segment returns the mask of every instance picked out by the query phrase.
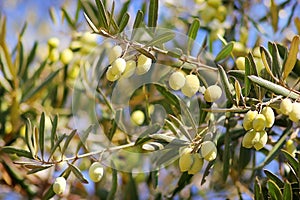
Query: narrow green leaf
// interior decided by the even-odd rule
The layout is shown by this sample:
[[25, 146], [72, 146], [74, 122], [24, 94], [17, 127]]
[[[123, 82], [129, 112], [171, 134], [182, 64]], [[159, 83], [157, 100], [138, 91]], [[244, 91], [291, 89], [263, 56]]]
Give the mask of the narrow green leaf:
[[289, 90], [286, 88], [269, 81], [257, 76], [252, 75], [247, 77], [253, 82], [264, 88], [265, 88], [279, 95], [283, 95], [283, 96], [287, 97], [287, 96], [293, 99], [298, 99], [300, 96], [300, 95], [294, 92]]
[[234, 44], [235, 43], [231, 42], [227, 44], [217, 55], [215, 59], [215, 62], [219, 62], [219, 61], [224, 59], [228, 56], [229, 56], [232, 51]]
[[283, 200], [292, 200], [293, 198], [293, 193], [292, 188], [290, 183], [286, 183], [284, 184], [283, 195]]
[[270, 10], [271, 14], [271, 21], [272, 27], [274, 32], [276, 32], [278, 28], [278, 21], [279, 15], [277, 6], [274, 0], [271, 0], [271, 6]]
[[156, 168], [157, 167], [168, 166], [168, 164], [173, 163], [177, 158], [178, 160], [179, 154], [179, 146], [177, 149], [174, 147], [170, 149], [168, 149], [160, 150], [160, 154], [159, 154], [157, 159], [155, 159]]
[[111, 12], [107, 12], [107, 14], [109, 18], [109, 31], [111, 26], [112, 26], [114, 30], [113, 34], [114, 33], [117, 33], [119, 30], [119, 28], [114, 18], [114, 7], [115, 3], [113, 0], [113, 4], [112, 7]]
[[158, 185], [159, 170], [154, 170], [156, 171], [151, 171], [150, 174], [151, 182], [154, 189], [156, 189]]
[[178, 136], [178, 134], [176, 126], [170, 121], [166, 119], [165, 118], [165, 123], [169, 130], [171, 130], [174, 135], [177, 136]]
[[174, 123], [177, 125], [180, 131], [185, 137], [191, 141], [192, 141], [192, 138], [190, 134], [187, 130], [185, 126], [179, 119], [172, 115], [169, 115], [169, 116], [173, 122]]
[[69, 166], [71, 170], [78, 180], [83, 183], [87, 184], [88, 182], [84, 177], [80, 170], [74, 165], [70, 163], [68, 163]]
[[261, 184], [260, 185], [259, 181], [257, 177], [255, 178], [254, 189], [254, 199], [257, 200], [263, 200], [264, 198], [263, 199]]
[[43, 112], [40, 119], [39, 130], [39, 145], [41, 153], [41, 156], [43, 160], [44, 158], [44, 140], [45, 124], [45, 113]]
[[168, 50], [167, 55], [168, 55], [175, 58], [180, 58], [183, 54], [183, 53], [182, 49], [178, 48], [173, 48], [175, 49]]
[[57, 148], [60, 147], [61, 142], [66, 138], [66, 134], [64, 134], [60, 136], [53, 147], [53, 149], [52, 147], [49, 155], [49, 160], [50, 160]]
[[137, 10], [139, 11], [137, 12], [135, 20], [133, 25], [133, 29], [131, 37], [131, 41], [133, 39], [137, 31], [138, 30], [135, 30], [139, 28], [142, 21], [143, 21], [144, 15], [142, 11], [141, 10]]
[[[260, 46], [260, 51], [263, 61], [264, 66], [265, 66], [268, 73], [273, 77], [275, 77], [273, 73], [273, 70], [272, 69], [274, 64], [273, 61], [273, 55], [270, 54], [270, 53], [267, 49], [262, 46]], [[272, 50], [272, 54], [273, 54], [273, 48]]]
[[164, 33], [160, 35], [159, 35], [154, 38], [148, 43], [147, 42], [146, 46], [150, 46], [161, 45], [171, 40], [175, 37], [175, 33], [171, 32], [168, 32]]
[[12, 88], [10, 84], [7, 79], [2, 75], [4, 74], [0, 74], [0, 87], [3, 87], [7, 92], [11, 92], [12, 90]]
[[270, 180], [267, 181], [269, 182], [267, 182], [269, 194], [272, 200], [282, 200], [283, 198], [280, 188], [278, 187], [274, 181]]
[[215, 162], [215, 160], [212, 161], [207, 164], [209, 165], [207, 165], [202, 177], [201, 184], [202, 186], [206, 181], [206, 177], [209, 175], [210, 171], [210, 170], [213, 166]]
[[29, 175], [29, 174], [33, 174], [39, 172], [43, 170], [45, 170], [53, 166], [54, 165], [42, 166], [39, 165], [39, 167], [32, 169], [26, 173]]
[[222, 173], [223, 177], [223, 181], [226, 182], [226, 180], [229, 174], [230, 168], [230, 164], [231, 154], [230, 150], [231, 150], [230, 145], [231, 141], [230, 138], [230, 134], [231, 134], [229, 130], [227, 130], [225, 134], [224, 146], [223, 159], [223, 175]]
[[181, 191], [190, 181], [193, 175], [191, 175], [186, 172], [183, 172], [178, 181], [177, 186], [173, 192], [172, 197], [174, 197], [175, 196], [177, 192]]
[[142, 133], [141, 134], [138, 138], [135, 143], [135, 145], [138, 145], [143, 143], [151, 139], [149, 136], [152, 134], [157, 133], [161, 128], [162, 127], [158, 124], [152, 124], [154, 125], [150, 125], [149, 128], [148, 128]]
[[62, 68], [59, 69], [53, 73], [52, 73], [38, 86], [32, 90], [27, 93], [25, 97], [24, 95], [22, 98], [22, 102], [25, 102], [26, 101], [35, 95], [42, 89], [46, 86], [56, 77], [58, 73]]
[[299, 163], [290, 153], [283, 149], [281, 149], [282, 152], [290, 165], [297, 174], [298, 172], [299, 168], [298, 170]]
[[220, 74], [222, 84], [225, 90], [226, 96], [230, 101], [233, 105], [234, 103], [234, 101], [232, 95], [230, 91], [230, 86], [229, 81], [227, 75], [225, 71], [221, 65], [218, 65], [218, 69]]
[[188, 44], [187, 49], [188, 55], [189, 55], [192, 48], [193, 43], [197, 36], [198, 31], [200, 27], [200, 23], [199, 19], [194, 19], [194, 20], [191, 25], [188, 32]]
[[155, 56], [152, 55], [154, 54], [152, 54], [148, 51], [142, 48], [135, 48], [137, 51], [146, 56], [150, 58], [154, 61], [156, 61], [156, 60]]
[[238, 167], [240, 172], [248, 165], [251, 159], [251, 149], [246, 148], [241, 145], [240, 150], [238, 162], [239, 163]]
[[17, 46], [18, 52], [17, 56], [18, 60], [18, 72], [20, 73], [23, 68], [24, 53], [24, 49], [22, 41], [19, 41], [18, 44], [18, 48]]
[[270, 171], [265, 169], [264, 172], [268, 178], [274, 182], [279, 188], [283, 188], [284, 186], [283, 180], [282, 182], [279, 177], [278, 177]]
[[21, 75], [22, 76], [26, 76], [27, 78], [27, 75], [28, 71], [27, 73], [30, 64], [31, 64], [35, 57], [37, 48], [38, 47], [38, 43], [39, 42], [35, 41], [33, 47], [31, 49], [26, 61], [25, 67], [24, 67], [22, 72]]
[[118, 184], [118, 179], [117, 175], [118, 171], [116, 170], [114, 165], [112, 161], [112, 185], [110, 191], [108, 195], [107, 200], [113, 200], [115, 199], [115, 195], [117, 190]]
[[[131, 1], [130, 0], [126, 1], [126, 2], [121, 5], [123, 5], [120, 12], [119, 11], [119, 16], [117, 20], [117, 22], [119, 25], [119, 26], [121, 30], [121, 25], [120, 27], [121, 22], [126, 14], [128, 14], [128, 8], [130, 4]], [[121, 31], [119, 30], [119, 32], [123, 32]]]
[[158, 15], [159, 1], [160, 0], [150, 0], [149, 10], [148, 19], [148, 27], [153, 27], [153, 31], [155, 31], [155, 28], [157, 24]]
[[0, 147], [0, 152], [6, 153], [9, 154], [15, 154], [20, 157], [25, 157], [31, 159], [33, 159], [32, 153], [26, 150], [22, 149], [18, 149], [14, 147], [10, 146], [5, 146], [1, 148]]
[[87, 130], [85, 130], [80, 138], [80, 142], [78, 144], [75, 152], [77, 152], [74, 154], [78, 154], [79, 151], [82, 146], [85, 148], [86, 148], [85, 145], [85, 143], [89, 135], [94, 128], [94, 125], [90, 125]]
[[161, 93], [170, 104], [171, 105], [175, 106], [178, 111], [182, 110], [181, 109], [179, 100], [177, 96], [171, 93], [169, 89], [166, 88], [166, 87], [159, 84], [155, 84], [156, 89]]
[[88, 24], [93, 31], [93, 32], [97, 33], [98, 31], [98, 30], [92, 21], [86, 13], [84, 13], [84, 16]]
[[287, 59], [284, 64], [283, 70], [283, 74], [282, 79], [285, 80], [293, 69], [297, 59], [297, 55], [299, 50], [299, 42], [300, 38], [297, 34], [296, 36], [294, 36], [293, 40], [292, 40], [290, 48]]
[[127, 25], [130, 17], [129, 13], [125, 13], [122, 18], [119, 24], [119, 33], [123, 32], [123, 31]]
[[67, 137], [67, 139], [66, 139], [63, 147], [61, 153], [64, 154], [66, 149], [67, 149], [71, 141], [75, 134], [76, 134], [77, 130], [76, 129], [72, 131]]
[[67, 11], [66, 12], [65, 8], [61, 8], [61, 10], [63, 14], [64, 18], [65, 17], [68, 24], [68, 25], [74, 29], [76, 28], [76, 24], [74, 22], [71, 18]]
[[292, 131], [292, 123], [289, 123], [288, 126], [283, 133], [280, 138], [276, 141], [274, 146], [273, 147], [268, 153], [264, 160], [260, 165], [255, 168], [260, 169], [266, 165], [273, 160], [274, 157], [277, 156], [278, 153], [281, 148], [284, 144], [288, 135], [290, 135]]
[[27, 118], [25, 132], [25, 140], [29, 150], [31, 153], [33, 157], [35, 157], [34, 152], [35, 152], [34, 149], [32, 141], [32, 133], [33, 129], [32, 131], [31, 121]]
[[51, 141], [51, 150], [54, 146], [54, 145], [56, 137], [56, 132], [58, 121], [58, 117], [56, 114], [52, 122], [52, 118], [51, 120], [52, 126], [50, 139]]
[[272, 42], [271, 41], [272, 53], [272, 62], [273, 60], [272, 65], [273, 63], [272, 67], [272, 71], [274, 75], [278, 78], [282, 77], [281, 76], [282, 69], [281, 66], [279, 58], [279, 52], [276, 44]]
[[108, 29], [108, 22], [106, 10], [103, 4], [102, 0], [95, 0], [98, 10], [99, 19], [100, 25], [104, 27], [107, 31]]
[[190, 111], [190, 110], [185, 103], [181, 100], [180, 99], [180, 103], [182, 114], [183, 116], [187, 117], [188, 121], [190, 122], [192, 127], [193, 133], [195, 136], [197, 133], [197, 126], [195, 120]]

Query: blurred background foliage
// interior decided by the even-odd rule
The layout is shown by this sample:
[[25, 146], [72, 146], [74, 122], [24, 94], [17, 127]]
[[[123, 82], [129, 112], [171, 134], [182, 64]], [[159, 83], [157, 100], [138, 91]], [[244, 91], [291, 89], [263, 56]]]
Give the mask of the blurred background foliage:
[[[277, 115], [276, 126], [270, 132], [269, 146], [258, 152], [240, 147], [240, 138], [246, 133], [240, 125], [242, 117], [238, 112], [232, 112], [226, 116], [229, 121], [230, 134], [222, 134], [217, 139], [218, 157], [216, 161], [208, 164], [202, 171], [194, 176], [179, 172], [177, 163], [151, 173], [117, 172], [107, 167], [104, 179], [98, 184], [85, 184], [86, 180], [81, 175], [86, 176], [88, 167], [95, 157], [77, 159], [75, 155], [97, 149], [98, 136], [96, 127], [90, 126], [86, 131], [74, 124], [72, 109], [72, 98], [74, 94], [74, 83], [79, 74], [84, 74], [85, 69], [92, 64], [84, 59], [97, 47], [99, 54], [105, 56], [107, 51], [116, 41], [104, 43], [105, 38], [101, 33], [93, 34], [83, 15], [84, 9], [97, 28], [104, 27], [103, 19], [96, 17], [99, 12], [94, 1], [80, 1], [70, 0], [60, 1], [9, 0], [0, 2], [0, 67], [0, 161], [0, 199], [28, 199], [51, 198], [54, 194], [51, 187], [54, 177], [61, 175], [68, 177], [69, 187], [62, 197], [53, 198], [78, 199], [104, 199], [108, 198], [131, 199], [163, 199], [167, 197], [178, 199], [213, 199], [236, 198], [247, 199], [251, 198], [262, 199], [269, 197], [273, 199], [286, 199], [290, 196], [299, 197], [299, 161], [290, 153], [279, 150], [283, 148], [287, 149], [285, 142], [291, 139], [296, 147], [299, 143], [299, 126], [289, 123], [285, 117]], [[180, 48], [179, 57], [187, 53], [196, 58], [199, 54], [201, 62], [216, 68], [216, 63], [221, 64], [227, 73], [223, 79], [230, 75], [240, 82], [243, 88], [243, 94], [247, 93], [244, 78], [246, 72], [240, 72], [234, 60], [240, 56], [247, 56], [249, 52], [253, 53], [253, 62], [257, 64], [258, 74], [247, 74], [280, 84], [266, 75], [260, 73], [264, 68], [258, 46], [263, 45], [274, 59], [272, 49], [278, 49], [281, 64], [285, 59], [293, 37], [300, 34], [299, 1], [252, 0], [248, 1], [215, 1], [209, 5], [205, 0], [185, 1], [165, 0], [159, 2], [157, 26], [191, 36], [197, 45], [188, 52], [187, 44], [175, 44]], [[102, 86], [96, 99], [101, 111], [97, 119], [104, 133], [113, 143], [119, 145], [126, 144], [128, 137], [114, 123], [115, 114], [108, 103], [112, 84], [101, 77]], [[175, 123], [181, 117], [171, 105], [175, 106], [174, 97], [165, 87], [149, 85], [139, 88], [131, 98], [130, 104], [131, 110], [141, 109], [147, 114], [149, 107], [145, 92], [151, 94], [148, 102], [162, 104], [169, 114], [176, 116], [171, 123]], [[135, 25], [136, 13], [140, 10], [144, 13], [146, 25], [149, 20], [149, 1], [131, 0], [127, 1], [119, 0], [114, 3], [114, 18], [118, 28], [127, 11], [131, 17], [124, 28], [129, 31]], [[259, 95], [253, 90], [248, 94], [252, 99], [247, 102], [247, 109], [261, 100], [269, 101], [275, 91], [269, 88], [269, 82], [259, 82], [255, 77], [253, 82], [267, 89], [268, 93], [253, 83], [252, 87], [260, 91]], [[299, 94], [300, 63], [298, 59], [287, 81], [287, 86]], [[157, 61], [177, 67], [179, 63], [167, 60], [163, 54]], [[108, 13], [112, 10], [113, 0], [102, 1]], [[135, 164], [136, 158], [125, 157], [121, 166], [125, 163]], [[115, 25], [109, 30], [105, 29], [111, 37], [118, 31]], [[219, 54], [225, 45], [231, 50]], [[282, 75], [273, 70], [276, 78], [281, 79]], [[65, 158], [72, 158], [69, 163], [61, 162]], [[201, 116], [200, 123], [205, 124], [204, 120], [206, 116]], [[147, 118], [144, 124], [149, 125], [151, 120]], [[213, 79], [209, 86], [218, 78], [212, 75]], [[189, 64], [184, 69], [190, 73]], [[197, 19], [201, 24], [197, 28]], [[141, 151], [133, 148], [129, 151]], [[275, 48], [270, 41], [276, 43]], [[18, 159], [25, 156], [26, 160]], [[175, 59], [179, 56], [172, 54]]]

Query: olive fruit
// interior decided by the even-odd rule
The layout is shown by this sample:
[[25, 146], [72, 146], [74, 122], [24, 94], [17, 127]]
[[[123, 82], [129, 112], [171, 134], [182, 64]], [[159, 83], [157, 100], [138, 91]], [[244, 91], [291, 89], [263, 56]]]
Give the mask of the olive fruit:
[[135, 110], [131, 115], [131, 122], [136, 125], [138, 125], [138, 126], [143, 124], [145, 119], [145, 115], [143, 111], [139, 110]]
[[148, 72], [149, 71], [152, 64], [152, 59], [142, 54], [138, 57], [137, 63], [136, 74], [138, 75], [142, 75]]
[[186, 79], [183, 73], [184, 72], [177, 71], [173, 73], [172, 74], [169, 79], [169, 86], [174, 90], [178, 90], [182, 88], [184, 86]]
[[285, 115], [289, 115], [290, 111], [291, 112], [293, 108], [293, 104], [291, 100], [287, 98], [283, 100], [282, 100], [280, 104], [280, 112]]
[[204, 93], [204, 97], [205, 101], [210, 102], [214, 102], [218, 100], [222, 95], [222, 89], [217, 85], [212, 85], [210, 86], [206, 89]]
[[61, 52], [61, 56], [60, 59], [62, 63], [66, 65], [70, 63], [73, 58], [73, 52], [68, 48], [66, 49]]
[[181, 91], [185, 96], [190, 97], [191, 97], [196, 94], [196, 93], [199, 89], [200, 87], [200, 83], [198, 77], [195, 75], [191, 74], [186, 76], [186, 80], [184, 85], [181, 89]]
[[217, 150], [216, 146], [213, 142], [209, 141], [204, 141], [201, 145], [200, 152], [201, 150], [201, 154], [204, 159], [208, 161], [211, 161], [215, 159], [217, 155]]
[[89, 171], [89, 175], [90, 179], [94, 182], [98, 182], [102, 179], [104, 172], [104, 170], [102, 166], [99, 162], [95, 162], [90, 166]]
[[250, 111], [252, 110], [248, 111], [244, 117], [243, 124], [244, 129], [247, 131], [253, 128], [253, 124], [252, 126], [253, 121], [256, 117], [258, 113], [257, 111]]
[[64, 191], [66, 187], [66, 181], [64, 177], [57, 177], [55, 180], [54, 184], [53, 182], [53, 190], [55, 194], [62, 194]]
[[117, 45], [115, 46], [110, 50], [109, 55], [109, 63], [112, 64], [117, 58], [121, 57], [122, 53], [122, 49], [121, 46]]
[[266, 126], [267, 128], [271, 128], [273, 125], [275, 121], [275, 116], [274, 112], [272, 108], [267, 106], [268, 107], [264, 107], [261, 112], [261, 115], [262, 113], [265, 117], [266, 121]]
[[258, 114], [254, 120], [253, 121], [253, 129], [256, 131], [263, 131], [265, 129], [266, 125], [266, 119], [264, 115], [262, 114]]
[[179, 160], [179, 167], [181, 172], [183, 172], [187, 171], [192, 167], [193, 163], [194, 162], [193, 157], [191, 153], [192, 152], [192, 148], [188, 147], [184, 147], [186, 148], [182, 149]]

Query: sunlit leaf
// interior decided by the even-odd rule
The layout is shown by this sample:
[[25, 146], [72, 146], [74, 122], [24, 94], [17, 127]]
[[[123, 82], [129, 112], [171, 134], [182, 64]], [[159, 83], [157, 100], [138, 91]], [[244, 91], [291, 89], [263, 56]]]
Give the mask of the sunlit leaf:
[[270, 150], [262, 163], [255, 168], [259, 169], [263, 167], [273, 160], [277, 155], [281, 148], [285, 142], [286, 138], [289, 134], [291, 134], [292, 123], [290, 123], [281, 136], [275, 143], [275, 144], [271, 150]]
[[284, 184], [283, 195], [283, 200], [292, 200], [293, 198], [293, 193], [292, 188], [290, 183], [286, 183]]
[[[120, 30], [121, 29], [121, 25], [119, 24], [123, 24], [121, 23], [124, 19], [122, 18], [124, 18], [127, 13], [128, 15], [128, 8], [130, 4], [131, 1], [129, 0], [125, 2], [122, 4], [122, 7], [119, 13], [119, 18], [118, 16], [117, 22], [119, 25]], [[121, 31], [119, 30], [119, 32], [123, 32]]]
[[235, 43], [231, 42], [227, 44], [217, 55], [215, 59], [215, 62], [219, 62], [219, 61], [224, 59], [228, 56], [229, 56], [233, 48], [234, 44]]
[[119, 24], [119, 33], [123, 32], [123, 31], [127, 25], [130, 17], [129, 13], [125, 13], [122, 18]]
[[60, 147], [61, 142], [67, 137], [66, 134], [64, 134], [60, 136], [52, 148], [51, 148], [49, 156], [49, 161], [51, 159], [54, 153], [58, 147]]
[[268, 188], [269, 194], [272, 200], [282, 200], [283, 198], [282, 193], [280, 189], [276, 183], [271, 180], [268, 180], [267, 185], [268, 183]]
[[300, 96], [300, 95], [294, 92], [289, 90], [286, 88], [274, 83], [257, 76], [252, 75], [247, 77], [253, 82], [259, 85], [260, 86], [265, 88], [279, 95], [287, 96], [294, 99], [298, 99]]
[[231, 103], [235, 103], [234, 102], [232, 95], [230, 91], [230, 84], [226, 73], [224, 69], [221, 65], [218, 65], [218, 69], [220, 74], [222, 84], [225, 90], [226, 96], [230, 101]]
[[84, 177], [81, 171], [74, 165], [70, 163], [68, 163], [69, 166], [71, 170], [78, 180], [83, 183], [88, 183], [88, 182]]
[[33, 159], [32, 153], [26, 150], [20, 149], [13, 147], [9, 146], [5, 146], [0, 148], [0, 152], [6, 153], [9, 154], [15, 154], [20, 157], [24, 157], [28, 158]]
[[270, 179], [276, 183], [276, 184], [279, 188], [283, 188], [284, 186], [283, 180], [282, 182], [279, 177], [274, 174], [270, 171], [265, 169], [264, 172], [269, 179]]
[[159, 0], [150, 0], [149, 10], [148, 19], [148, 27], [153, 27], [153, 29], [154, 31], [157, 24], [158, 14]]
[[295, 36], [294, 36], [293, 40], [292, 40], [290, 48], [287, 59], [284, 64], [283, 70], [283, 74], [282, 79], [285, 80], [293, 69], [297, 59], [297, 55], [299, 50], [299, 41], [300, 37], [297, 35]]
[[299, 168], [299, 164], [298, 162], [290, 153], [283, 149], [281, 149], [282, 152], [290, 165], [296, 173], [299, 171], [298, 166]]
[[108, 25], [108, 19], [105, 7], [103, 4], [102, 0], [95, 0], [98, 10], [99, 19], [100, 25], [104, 27], [107, 31]]
[[64, 154], [69, 145], [71, 141], [75, 135], [77, 131], [76, 129], [74, 130], [68, 135], [66, 141], [65, 139], [64, 145], [61, 152], [63, 153], [61, 154]]
[[194, 19], [194, 20], [191, 25], [188, 32], [188, 41], [187, 50], [188, 54], [189, 54], [192, 48], [192, 46], [197, 36], [198, 31], [200, 27], [200, 23], [199, 19]]
[[144, 15], [142, 11], [140, 10], [139, 9], [136, 15], [135, 22], [134, 20], [132, 35], [131, 34], [131, 39], [133, 39], [137, 31], [138, 30], [135, 30], [139, 28], [142, 21], [143, 21]]
[[264, 198], [262, 192], [261, 183], [260, 185], [259, 181], [257, 177], [255, 178], [254, 191], [254, 199], [257, 200], [263, 200]]
[[271, 20], [273, 31], [276, 32], [278, 27], [278, 17], [279, 19], [278, 9], [276, 4], [274, 0], [271, 0], [271, 6], [270, 10], [271, 14]]
[[165, 43], [171, 40], [175, 37], [175, 33], [171, 32], [167, 32], [165, 33], [164, 33], [160, 35], [159, 35], [154, 38], [148, 43], [147, 44], [146, 46], [151, 46], [160, 45]]

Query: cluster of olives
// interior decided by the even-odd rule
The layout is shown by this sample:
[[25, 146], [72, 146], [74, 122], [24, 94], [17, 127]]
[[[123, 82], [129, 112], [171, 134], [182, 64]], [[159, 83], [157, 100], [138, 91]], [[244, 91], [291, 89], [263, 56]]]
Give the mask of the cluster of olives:
[[[260, 47], [256, 47], [253, 50], [254, 63], [255, 62], [257, 69], [259, 75], [264, 68], [265, 68], [262, 60], [261, 55], [259, 48]], [[245, 57], [243, 56], [240, 56], [239, 58], [238, 56], [235, 62], [236, 62], [236, 67], [240, 70], [245, 70]]]
[[51, 62], [55, 62], [59, 60], [65, 65], [69, 64], [72, 61], [73, 57], [73, 51], [69, 48], [64, 49], [60, 54], [57, 48], [58, 47], [60, 42], [58, 38], [53, 37], [48, 40], [49, 53], [48, 57]]
[[[172, 73], [169, 79], [169, 86], [174, 90], [181, 90], [181, 91], [185, 96], [190, 97], [191, 97], [197, 93], [201, 89], [199, 80], [197, 76], [193, 74], [187, 75], [185, 76], [184, 72], [180, 71], [177, 71]], [[208, 87], [207, 87], [204, 93], [204, 99], [208, 102], [214, 102], [218, 100], [222, 95], [222, 89], [217, 85], [212, 85]]]
[[287, 99], [282, 100], [280, 104], [280, 112], [285, 115], [289, 116], [289, 119], [294, 122], [298, 122], [300, 119], [300, 103], [296, 102], [293, 103], [289, 98], [285, 98]]
[[217, 155], [217, 150], [216, 146], [213, 142], [209, 141], [204, 141], [201, 145], [200, 149], [200, 153], [194, 153], [192, 148], [190, 147], [185, 147], [180, 151], [179, 166], [181, 173], [187, 171], [189, 175], [190, 174], [195, 174], [199, 172], [202, 168], [204, 160], [211, 161], [215, 159]]
[[226, 7], [222, 5], [222, 1], [220, 0], [209, 0], [205, 1], [198, 1], [197, 4], [204, 3], [204, 8], [201, 12], [200, 15], [202, 19], [205, 23], [209, 23], [210, 22], [214, 19], [216, 19], [220, 22], [222, 22], [226, 19], [227, 11]]
[[[90, 166], [89, 171], [89, 175], [90, 179], [94, 182], [98, 182], [102, 179], [104, 172], [104, 170], [102, 166], [99, 162], [95, 162]], [[54, 182], [52, 186], [52, 188], [55, 194], [61, 195], [65, 190], [67, 185], [66, 180], [64, 177], [57, 177]]]
[[262, 148], [266, 145], [268, 138], [267, 131], [266, 133], [265, 128], [270, 128], [273, 126], [275, 119], [274, 110], [270, 107], [267, 106], [262, 109], [261, 113], [256, 112], [258, 111], [253, 111], [251, 110], [247, 112], [244, 118], [243, 122], [243, 126], [244, 128], [247, 132], [244, 137], [242, 143], [243, 147], [247, 148], [251, 148], [253, 147], [257, 150], [263, 149]]
[[138, 75], [142, 75], [148, 72], [149, 71], [152, 64], [152, 60], [146, 56], [142, 54], [138, 56], [137, 63], [133, 60], [129, 60], [127, 61], [123, 58], [121, 57], [123, 53], [122, 47], [118, 45], [117, 45], [113, 47], [109, 53], [109, 61], [111, 65], [108, 68], [106, 75], [107, 80], [112, 81], [112, 82], [117, 80], [121, 77], [128, 78], [132, 76], [135, 72]]

